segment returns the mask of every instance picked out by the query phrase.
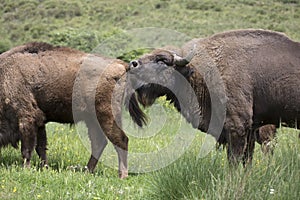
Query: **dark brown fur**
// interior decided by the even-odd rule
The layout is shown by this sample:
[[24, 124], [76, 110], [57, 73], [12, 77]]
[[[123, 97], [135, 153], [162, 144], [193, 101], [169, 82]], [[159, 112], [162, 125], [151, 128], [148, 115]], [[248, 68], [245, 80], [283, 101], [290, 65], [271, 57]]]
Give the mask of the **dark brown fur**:
[[[115, 145], [120, 161], [119, 165], [120, 177], [123, 178], [127, 176], [127, 159], [128, 139], [117, 123], [121, 111], [117, 109], [114, 117], [112, 107], [112, 96], [115, 86], [118, 81], [122, 82], [121, 78], [126, 72], [128, 65], [119, 60], [115, 60], [101, 57], [96, 55], [87, 54], [76, 50], [64, 47], [55, 47], [45, 43], [31, 43], [17, 47], [0, 55], [0, 83], [1, 87], [0, 92], [0, 147], [10, 144], [17, 148], [18, 141], [21, 140], [21, 150], [26, 165], [30, 165], [30, 159], [34, 147], [42, 160], [42, 165], [47, 164], [46, 151], [46, 137], [45, 124], [50, 121], [64, 123], [74, 123], [73, 114], [74, 110], [84, 118], [78, 120], [84, 120], [87, 125], [92, 148], [92, 154], [88, 166], [89, 170], [93, 171], [102, 152], [107, 143], [106, 137]], [[94, 59], [100, 63], [94, 64], [95, 70], [101, 70], [104, 72], [99, 77], [87, 71], [87, 77], [83, 77], [83, 85], [80, 89], [81, 94], [76, 97], [78, 91], [73, 91], [76, 77], [83, 63], [90, 59]], [[89, 91], [89, 81], [98, 81], [95, 97], [95, 102], [93, 102], [93, 91]], [[139, 108], [130, 107], [131, 113], [140, 112]], [[91, 115], [93, 109], [96, 109], [96, 119], [93, 119]], [[72, 108], [72, 100], [76, 101]], [[119, 96], [123, 96], [119, 90]], [[100, 123], [102, 130], [98, 127]], [[71, 95], [75, 95], [75, 100]], [[132, 101], [136, 101], [134, 97]]]
[[[198, 101], [186, 104], [187, 110], [183, 115], [189, 120], [191, 112], [198, 113], [200, 119], [197, 128], [216, 137], [219, 143], [228, 145], [228, 159], [235, 162], [242, 159], [244, 163], [251, 162], [253, 154], [255, 137], [254, 131], [260, 127], [271, 123], [278, 127], [280, 119], [290, 125], [294, 124], [296, 118], [299, 125], [300, 113], [300, 43], [294, 42], [284, 35], [276, 32], [261, 30], [240, 30], [222, 33], [203, 39], [194, 39], [182, 46], [182, 57], [186, 56], [196, 45], [195, 55], [187, 66], [175, 66], [173, 51], [158, 49], [149, 54], [142, 57], [138, 60], [136, 66], [130, 65], [132, 73], [140, 73], [151, 67], [159, 71], [158, 77], [165, 76], [166, 84], [172, 81], [176, 85], [174, 78], [168, 74], [160, 72], [165, 68], [173, 67], [185, 76], [189, 82], [197, 96]], [[162, 87], [158, 90], [151, 90], [152, 85], [142, 81], [143, 85], [137, 92], [143, 105], [148, 106], [155, 101], [152, 99], [162, 95], [170, 96], [176, 103], [176, 97]], [[216, 114], [218, 119], [214, 119], [218, 123], [224, 125], [220, 135], [213, 128], [209, 129], [212, 114], [211, 95], [215, 95], [223, 86], [224, 90], [214, 106], [226, 105], [226, 114], [222, 120], [222, 112]], [[207, 80], [214, 80], [216, 74], [220, 75], [221, 81], [217, 80], [209, 92]], [[190, 76], [184, 75], [182, 71], [192, 71]], [[187, 98], [190, 93], [186, 92]]]
[[276, 140], [276, 126], [274, 125], [266, 125], [259, 128], [260, 129], [255, 130], [255, 136], [256, 140], [260, 145], [261, 143], [261, 148], [264, 154], [265, 153], [269, 153], [269, 151], [272, 155], [273, 153]]

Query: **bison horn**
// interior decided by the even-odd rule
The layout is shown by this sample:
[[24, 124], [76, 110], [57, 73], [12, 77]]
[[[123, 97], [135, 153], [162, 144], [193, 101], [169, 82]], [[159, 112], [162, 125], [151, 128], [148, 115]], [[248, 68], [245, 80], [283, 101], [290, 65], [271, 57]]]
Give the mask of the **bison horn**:
[[195, 55], [196, 51], [196, 45], [194, 45], [193, 49], [187, 56], [183, 58], [179, 56], [176, 54], [172, 55], [174, 56], [174, 63], [175, 65], [183, 67], [184, 66], [188, 64], [192, 59]]

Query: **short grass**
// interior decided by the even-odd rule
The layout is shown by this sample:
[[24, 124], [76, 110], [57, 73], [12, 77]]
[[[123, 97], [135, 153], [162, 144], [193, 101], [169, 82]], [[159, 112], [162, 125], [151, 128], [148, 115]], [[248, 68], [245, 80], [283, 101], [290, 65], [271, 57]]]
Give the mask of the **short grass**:
[[53, 123], [47, 125], [49, 143], [48, 147], [49, 169], [38, 169], [38, 159], [36, 153], [34, 155], [31, 169], [21, 168], [22, 160], [20, 155], [20, 151], [12, 148], [6, 148], [1, 150], [0, 185], [0, 199], [91, 199], [130, 199], [144, 195], [146, 181], [148, 174], [142, 175], [133, 174], [127, 180], [120, 180], [117, 175], [117, 171], [100, 163], [98, 164], [96, 172], [92, 174], [85, 172], [83, 169], [87, 162], [90, 155], [88, 150], [84, 146], [75, 130], [67, 125], [61, 125]]
[[[297, 130], [284, 128], [278, 130], [278, 142], [273, 156], [263, 155], [260, 150], [260, 145], [256, 147], [253, 166], [245, 170], [241, 165], [235, 169], [229, 169], [225, 151], [215, 149], [203, 158], [198, 158], [199, 150], [203, 143], [205, 134], [198, 132], [184, 155], [168, 166], [153, 172], [145, 173], [131, 173], [127, 179], [121, 181], [117, 176], [117, 170], [113, 167], [109, 167], [105, 161], [98, 164], [94, 174], [87, 173], [83, 169], [89, 157], [89, 151], [83, 144], [74, 127], [52, 123], [47, 126], [49, 142], [48, 149], [49, 169], [38, 169], [38, 155], [34, 154], [31, 169], [21, 168], [22, 162], [20, 151], [10, 147], [2, 149], [0, 164], [0, 199], [297, 199], [300, 194], [299, 182], [300, 172], [300, 143]], [[130, 136], [129, 153], [158, 151], [171, 144], [175, 132], [167, 126], [162, 128], [158, 136], [148, 137], [142, 137]], [[180, 120], [174, 110], [167, 118], [168, 124], [175, 124]], [[102, 161], [110, 157], [117, 162], [116, 152], [111, 153], [104, 153]], [[153, 148], [158, 142], [161, 146]], [[131, 167], [132, 160], [129, 160], [129, 167]]]

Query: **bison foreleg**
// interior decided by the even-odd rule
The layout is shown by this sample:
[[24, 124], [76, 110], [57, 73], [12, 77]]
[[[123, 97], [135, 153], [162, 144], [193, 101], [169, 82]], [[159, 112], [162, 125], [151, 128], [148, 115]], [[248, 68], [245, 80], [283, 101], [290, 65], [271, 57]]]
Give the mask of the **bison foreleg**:
[[237, 165], [242, 159], [244, 155], [245, 150], [247, 141], [247, 137], [245, 133], [244, 132], [243, 128], [237, 129], [239, 128], [231, 128], [231, 131], [226, 131], [227, 139], [228, 143], [227, 150], [227, 154], [229, 162], [229, 164], [233, 165]]
[[252, 161], [255, 144], [255, 138], [251, 131], [250, 130], [243, 135], [244, 134], [239, 134], [235, 132], [231, 132], [229, 135], [228, 146], [228, 159], [230, 164], [235, 165], [236, 165], [242, 161], [244, 166], [248, 165], [246, 164], [251, 164]]
[[[28, 95], [28, 98], [24, 99], [22, 98], [18, 99], [18, 103], [20, 106], [20, 108], [16, 109], [17, 115], [19, 119], [18, 121], [18, 125], [21, 138], [21, 150], [22, 156], [24, 160], [24, 165], [25, 167], [29, 167], [32, 154], [32, 152], [34, 149], [38, 141], [38, 146], [40, 146], [41, 141], [44, 136], [45, 139], [46, 135], [47, 134], [42, 132], [43, 136], [38, 135], [39, 131], [39, 127], [43, 127], [45, 130], [44, 125], [45, 117], [43, 112], [39, 109], [33, 95], [30, 91], [22, 91]], [[45, 154], [44, 156], [43, 154], [44, 158], [45, 160]]]
[[113, 131], [114, 135], [107, 135], [114, 145], [118, 155], [119, 169], [119, 178], [121, 178], [122, 179], [127, 177], [128, 175], [128, 165], [127, 161], [128, 151], [128, 138], [123, 131], [123, 130], [120, 129], [116, 123], [114, 123], [112, 131]]
[[115, 148], [117, 152], [118, 156], [119, 168], [119, 178], [121, 178], [122, 179], [127, 177], [128, 175], [127, 157], [128, 153], [127, 150], [123, 150], [123, 149], [116, 146], [115, 147]]
[[94, 170], [97, 164], [99, 159], [103, 152], [103, 151], [107, 144], [107, 140], [103, 132], [100, 128], [98, 124], [87, 124], [89, 137], [91, 141], [91, 156], [88, 162], [87, 166], [88, 170], [92, 173]]
[[127, 161], [128, 147], [128, 138], [122, 130], [122, 128], [121, 130], [116, 122], [113, 122], [112, 126], [107, 126], [111, 123], [101, 123], [103, 124], [102, 128], [108, 138], [113, 144], [115, 148], [118, 155], [119, 169], [119, 178], [126, 178], [128, 175]]
[[249, 130], [247, 134], [247, 140], [245, 146], [246, 144], [246, 147], [244, 153], [243, 160], [243, 164], [244, 166], [249, 165], [253, 164], [252, 163], [253, 156], [255, 145], [255, 137], [254, 132]]
[[39, 127], [37, 137], [37, 143], [36, 148], [35, 148], [38, 155], [41, 160], [40, 167], [48, 167], [48, 163], [46, 153], [47, 147], [46, 149], [47, 143], [47, 138], [46, 133], [45, 126], [41, 126], [43, 127]]
[[[243, 155], [244, 145], [243, 141], [240, 141], [245, 139], [241, 138], [239, 140], [235, 138], [231, 138], [231, 141], [229, 141], [227, 152], [227, 156], [228, 158], [229, 164], [233, 165], [237, 165], [240, 161]], [[238, 145], [233, 141], [238, 141], [239, 144]]]
[[36, 128], [31, 124], [29, 119], [27, 123], [25, 120], [19, 123], [19, 127], [21, 135], [21, 151], [24, 162], [24, 164], [23, 162], [24, 167], [30, 167], [30, 162], [32, 154], [32, 152], [34, 149], [36, 142]]

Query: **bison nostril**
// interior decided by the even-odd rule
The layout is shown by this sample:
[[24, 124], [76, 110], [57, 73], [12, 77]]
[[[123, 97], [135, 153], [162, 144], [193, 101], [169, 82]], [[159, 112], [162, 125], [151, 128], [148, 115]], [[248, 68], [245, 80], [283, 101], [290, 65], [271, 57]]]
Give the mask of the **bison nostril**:
[[130, 62], [130, 66], [137, 67], [138, 66], [138, 62], [135, 60], [134, 60]]

